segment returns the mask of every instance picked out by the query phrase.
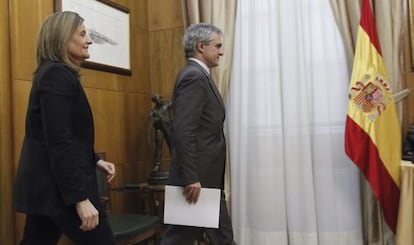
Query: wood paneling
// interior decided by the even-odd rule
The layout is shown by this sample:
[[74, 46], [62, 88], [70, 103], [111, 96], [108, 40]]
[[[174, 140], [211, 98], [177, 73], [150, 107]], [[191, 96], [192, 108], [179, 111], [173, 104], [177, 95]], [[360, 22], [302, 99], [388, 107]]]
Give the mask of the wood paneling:
[[11, 34], [12, 66], [12, 70], [13, 78], [21, 80], [31, 80], [33, 71], [35, 70], [36, 64], [36, 46], [38, 31], [41, 24], [44, 18], [53, 12], [53, 6], [52, 1], [33, 0], [29, 1], [19, 0], [13, 0], [11, 3]]
[[9, 1], [1, 1], [0, 4], [0, 82], [0, 193], [0, 242], [6, 244], [14, 244], [15, 233], [14, 232], [15, 221], [11, 203], [13, 179], [13, 158], [12, 151], [13, 147], [12, 134], [12, 121], [10, 116], [11, 112], [11, 81], [10, 53], [9, 12]]
[[13, 131], [13, 138], [14, 148], [13, 146], [14, 151], [13, 153], [15, 161], [14, 169], [17, 169], [17, 163], [19, 159], [20, 153], [25, 131], [25, 119], [30, 90], [31, 88], [31, 82], [27, 81], [19, 80], [13, 80], [12, 87], [13, 106], [12, 107]]
[[183, 28], [183, 17], [181, 5], [181, 1], [173, 0], [152, 0], [148, 1], [149, 27], [150, 31], [162, 30], [176, 28], [174, 27], [179, 27]]
[[[130, 9], [131, 59], [132, 76], [127, 76], [87, 69], [82, 69], [82, 81], [94, 114], [95, 134], [95, 151], [105, 152], [107, 160], [116, 164], [117, 175], [113, 182], [114, 185], [146, 181], [152, 169], [153, 152], [146, 139], [149, 125], [148, 114], [152, 107], [151, 95], [155, 92], [161, 93], [164, 98], [169, 98], [176, 75], [184, 63], [181, 45], [183, 30], [181, 7], [181, 0], [116, 0], [116, 2]], [[0, 2], [0, 52], [0, 100], [1, 158], [2, 162], [10, 162], [8, 175], [3, 163], [1, 169], [2, 178], [0, 182], [2, 207], [1, 212], [3, 222], [7, 216], [15, 225], [1, 225], [1, 241], [6, 244], [16, 244], [21, 239], [25, 215], [18, 214], [14, 215], [11, 209], [11, 201], [13, 180], [24, 134], [25, 115], [33, 72], [36, 66], [36, 50], [37, 32], [44, 18], [53, 12], [55, 1], [33, 0], [8, 0]], [[126, 196], [120, 193], [112, 193], [111, 198], [111, 207], [114, 212], [120, 212], [131, 208], [139, 211], [133, 196]], [[169, 160], [168, 150], [164, 145], [163, 168], [168, 168]], [[63, 238], [59, 244], [71, 244], [67, 239]], [[10, 8], [10, 19], [7, 15]], [[7, 129], [10, 134], [4, 134]]]
[[[185, 58], [184, 52], [182, 46], [182, 38], [184, 31], [183, 27], [177, 27], [179, 28], [174, 28], [150, 33], [151, 53], [152, 54], [150, 61], [152, 93], [167, 94], [171, 93], [176, 78], [177, 72], [184, 66]], [[172, 57], [175, 60], [172, 62]]]
[[[17, 168], [17, 164], [19, 159], [22, 142], [24, 137], [25, 127], [25, 115], [27, 108], [28, 98], [31, 87], [31, 82], [26, 81], [22, 80], [12, 80], [12, 93], [13, 101], [11, 117], [13, 121], [13, 131], [12, 129], [13, 137], [13, 154], [14, 162], [13, 173], [13, 177]], [[19, 241], [23, 233], [24, 217], [22, 214], [16, 214], [16, 233], [17, 241]]]
[[149, 16], [148, 5], [150, 1], [146, 0], [129, 0], [128, 4], [129, 8], [135, 10], [131, 12], [130, 11], [131, 21], [131, 27], [133, 28], [137, 28], [141, 29], [148, 30], [148, 22]]

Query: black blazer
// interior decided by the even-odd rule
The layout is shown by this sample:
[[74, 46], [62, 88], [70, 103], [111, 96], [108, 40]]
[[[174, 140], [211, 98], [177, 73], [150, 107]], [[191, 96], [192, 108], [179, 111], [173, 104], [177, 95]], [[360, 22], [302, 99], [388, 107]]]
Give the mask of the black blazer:
[[94, 130], [92, 113], [85, 93], [76, 74], [60, 63], [48, 63], [41, 66], [36, 73], [33, 81], [26, 115], [25, 134], [15, 184], [14, 205], [17, 211], [37, 215], [55, 215], [67, 208], [73, 207], [76, 202], [89, 198], [98, 210], [102, 211], [102, 205], [100, 204], [96, 178], [96, 165], [97, 159], [94, 153]]
[[224, 189], [224, 176], [226, 153], [226, 144], [223, 129], [223, 125], [225, 118], [225, 108], [220, 94], [207, 72], [196, 62], [189, 60], [177, 77], [172, 97], [173, 121], [173, 127], [171, 140], [172, 152], [172, 161], [170, 167], [169, 184], [182, 186], [196, 182], [200, 182], [203, 187], [217, 188]]

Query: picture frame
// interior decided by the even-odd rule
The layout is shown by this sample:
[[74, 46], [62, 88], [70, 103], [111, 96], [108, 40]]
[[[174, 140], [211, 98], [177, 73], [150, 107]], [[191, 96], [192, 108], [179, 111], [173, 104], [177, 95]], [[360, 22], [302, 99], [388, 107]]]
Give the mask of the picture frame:
[[85, 19], [84, 23], [88, 34], [92, 40], [93, 44], [89, 46], [90, 58], [82, 64], [82, 67], [124, 75], [131, 75], [130, 48], [130, 16], [129, 9], [123, 6], [108, 0], [55, 0], [55, 12], [66, 11], [70, 11], [77, 12], [81, 17]]

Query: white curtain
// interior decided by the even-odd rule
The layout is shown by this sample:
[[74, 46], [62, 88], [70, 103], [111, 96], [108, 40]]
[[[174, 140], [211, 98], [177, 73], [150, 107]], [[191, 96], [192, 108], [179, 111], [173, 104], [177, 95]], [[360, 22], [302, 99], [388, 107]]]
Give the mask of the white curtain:
[[349, 79], [348, 71], [343, 44], [335, 23], [328, 0], [238, 0], [233, 66], [227, 101], [227, 135], [231, 165], [232, 213], [235, 240], [241, 245], [362, 245], [362, 233], [358, 170], [344, 153], [344, 127]]

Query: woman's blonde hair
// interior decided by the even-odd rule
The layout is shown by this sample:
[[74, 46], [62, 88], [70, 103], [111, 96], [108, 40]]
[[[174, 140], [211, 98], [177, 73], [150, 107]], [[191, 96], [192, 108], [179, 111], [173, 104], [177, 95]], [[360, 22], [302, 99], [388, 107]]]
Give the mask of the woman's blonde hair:
[[47, 62], [60, 62], [66, 65], [70, 69], [78, 74], [80, 69], [80, 68], [71, 58], [68, 53], [68, 46], [73, 34], [84, 21], [84, 19], [74, 12], [66, 11], [65, 11], [52, 14], [45, 19], [38, 34], [37, 53], [37, 61], [38, 67]]

